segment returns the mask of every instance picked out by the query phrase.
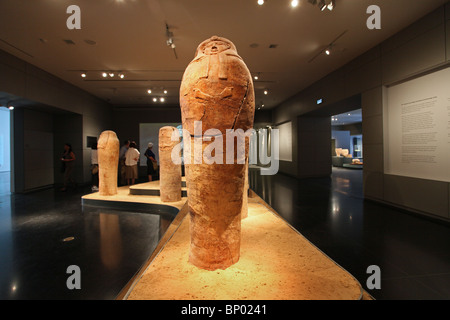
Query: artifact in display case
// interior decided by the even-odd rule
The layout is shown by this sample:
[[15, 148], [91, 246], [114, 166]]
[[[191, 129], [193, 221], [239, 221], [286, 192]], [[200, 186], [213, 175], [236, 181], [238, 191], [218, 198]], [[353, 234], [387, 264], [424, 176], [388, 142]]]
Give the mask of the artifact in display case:
[[119, 141], [115, 132], [107, 130], [101, 133], [98, 142], [98, 153], [99, 175], [99, 194], [103, 196], [111, 196], [117, 194], [117, 177], [119, 158], [119, 153], [120, 145]]
[[[190, 214], [190, 234], [191, 238], [189, 260], [195, 266], [208, 270], [225, 269], [237, 262], [240, 256], [241, 226], [241, 217], [245, 179], [245, 164], [248, 157], [248, 151], [241, 139], [246, 139], [245, 132], [253, 127], [255, 107], [253, 82], [250, 72], [231, 41], [227, 39], [215, 36], [201, 43], [197, 49], [194, 60], [189, 64], [183, 76], [180, 91], [180, 102], [182, 115], [183, 129], [190, 133], [190, 138], [183, 135], [189, 210]], [[232, 150], [227, 150], [227, 129], [237, 134], [238, 145]], [[187, 160], [189, 150], [193, 151]]]
[[175, 202], [181, 200], [181, 164], [172, 161], [172, 151], [180, 141], [172, 140], [172, 136], [174, 133], [179, 136], [177, 127], [166, 126], [159, 129], [159, 150], [160, 172], [160, 197], [162, 202]]

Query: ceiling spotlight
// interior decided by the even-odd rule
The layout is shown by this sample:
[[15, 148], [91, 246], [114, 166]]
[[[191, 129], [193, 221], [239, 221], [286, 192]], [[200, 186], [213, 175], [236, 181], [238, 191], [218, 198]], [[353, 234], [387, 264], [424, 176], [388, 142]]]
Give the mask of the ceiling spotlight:
[[148, 91], [147, 89], [148, 94], [151, 94], [152, 92], [153, 91], [149, 89]]
[[173, 49], [174, 54], [176, 59], [178, 59], [178, 57], [175, 49], [176, 47], [176, 46], [173, 39], [173, 32], [171, 32], [167, 23], [166, 24], [166, 35], [167, 39], [166, 42], [167, 46], [168, 46]]
[[164, 90], [164, 94], [167, 94], [169, 92], [166, 90]]
[[327, 7], [327, 6], [324, 0], [322, 0], [318, 3], [320, 4], [318, 5], [321, 11], [324, 11]]
[[123, 73], [120, 73], [119, 76], [122, 80], [125, 76]]
[[157, 102], [157, 98], [153, 98], [153, 102]]
[[299, 3], [299, 1], [297, 0], [292, 0], [291, 3], [292, 8], [293, 7], [297, 7]]
[[14, 110], [14, 106], [11, 105], [9, 106], [8, 107], [9, 110]]
[[266, 89], [264, 92], [264, 95], [268, 95], [268, 91]]
[[333, 10], [335, 5], [335, 1], [333, 0], [331, 0], [327, 7], [331, 12]]
[[88, 77], [87, 76], [87, 74], [85, 73], [81, 73], [81, 77], [84, 78]]
[[110, 78], [111, 77], [114, 77], [115, 74], [113, 73], [109, 73]]
[[160, 98], [160, 102], [165, 102], [165, 98]]
[[265, 1], [263, 0], [259, 0], [257, 1], [258, 5], [263, 5]]
[[330, 55], [331, 53], [330, 49], [326, 49], [325, 51], [326, 55]]
[[254, 80], [258, 80], [259, 78], [256, 74], [254, 77]]
[[107, 77], [107, 73], [105, 72], [103, 72], [102, 75], [105, 79]]

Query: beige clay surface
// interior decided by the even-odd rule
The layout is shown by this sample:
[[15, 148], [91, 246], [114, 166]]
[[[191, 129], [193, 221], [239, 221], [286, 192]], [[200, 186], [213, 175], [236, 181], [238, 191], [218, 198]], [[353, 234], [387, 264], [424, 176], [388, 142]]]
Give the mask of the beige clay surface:
[[188, 299], [201, 300], [207, 299], [230, 300], [337, 300], [356, 300], [362, 297], [361, 285], [347, 272], [320, 251], [279, 217], [262, 204], [249, 199], [248, 209], [248, 217], [242, 221], [242, 237], [240, 261], [225, 270], [207, 271], [196, 267], [189, 262], [189, 246], [190, 242], [189, 227], [190, 220], [187, 215], [172, 237], [165, 245], [162, 251], [157, 255], [129, 293], [128, 300]]
[[[183, 196], [180, 201], [176, 202], [172, 202], [169, 204], [162, 202], [159, 196], [139, 195], [133, 195], [129, 193], [129, 186], [118, 187], [118, 191], [116, 195], [108, 196], [102, 196], [97, 192], [85, 195], [82, 199], [94, 200], [109, 201], [135, 202], [136, 203], [146, 203], [167, 205], [175, 207], [181, 209], [186, 202], [187, 198]], [[159, 184], [159, 181], [154, 181], [150, 183], [139, 184], [132, 186], [135, 188], [158, 188]]]

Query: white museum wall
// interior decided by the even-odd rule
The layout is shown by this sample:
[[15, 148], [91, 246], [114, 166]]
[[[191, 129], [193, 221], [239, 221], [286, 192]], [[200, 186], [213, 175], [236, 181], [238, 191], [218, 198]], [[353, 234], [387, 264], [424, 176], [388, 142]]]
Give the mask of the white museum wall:
[[283, 124], [277, 126], [274, 128], [279, 130], [279, 160], [284, 161], [292, 162], [293, 157], [292, 156], [292, 122], [290, 121]]
[[161, 127], [167, 126], [178, 127], [182, 123], [140, 123], [139, 128], [139, 143], [138, 147], [141, 154], [140, 161], [140, 166], [147, 166], [147, 159], [144, 154], [148, 147], [148, 143], [151, 142], [154, 144], [152, 150], [155, 155], [159, 165], [159, 131]]
[[10, 145], [10, 110], [5, 108], [0, 108], [0, 172], [8, 172], [11, 170], [11, 166]]

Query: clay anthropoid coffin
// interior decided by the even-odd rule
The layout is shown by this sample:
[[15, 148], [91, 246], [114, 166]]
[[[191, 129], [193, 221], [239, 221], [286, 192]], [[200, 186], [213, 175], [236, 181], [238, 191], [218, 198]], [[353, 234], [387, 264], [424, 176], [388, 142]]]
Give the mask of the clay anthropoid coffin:
[[101, 133], [98, 142], [98, 153], [99, 175], [99, 194], [103, 196], [109, 196], [117, 194], [117, 179], [119, 156], [120, 143], [115, 132], [111, 131], [105, 131]]
[[[243, 201], [245, 162], [248, 157], [248, 150], [243, 150], [246, 159], [242, 159], [242, 149], [246, 149], [244, 145], [237, 143], [233, 151], [226, 153], [226, 130], [241, 129], [245, 132], [253, 127], [254, 113], [255, 109], [253, 84], [250, 72], [231, 41], [218, 37], [212, 37], [199, 45], [194, 59], [188, 66], [183, 76], [180, 91], [180, 102], [182, 114], [183, 129], [191, 134], [187, 137], [183, 134], [186, 175], [188, 190], [188, 203], [190, 214], [190, 231], [191, 239], [189, 261], [196, 266], [208, 270], [225, 269], [237, 262], [240, 256], [241, 222], [241, 214]], [[216, 146], [223, 145], [223, 150], [214, 149], [211, 153], [216, 159], [222, 159], [223, 164], [204, 161], [205, 150], [209, 151], [213, 142]], [[193, 150], [190, 154], [190, 163], [186, 162], [187, 158], [186, 153], [189, 148]], [[225, 160], [232, 155], [234, 164]], [[195, 143], [200, 143], [201, 148], [195, 148]], [[195, 161], [199, 155], [201, 162]], [[216, 129], [213, 135], [210, 129]]]
[[164, 126], [159, 131], [159, 150], [160, 172], [160, 193], [161, 201], [166, 202], [175, 202], [181, 200], [181, 164], [172, 161], [172, 151], [179, 143], [179, 141], [172, 141], [172, 136], [175, 132], [178, 136], [178, 129], [170, 126]]

